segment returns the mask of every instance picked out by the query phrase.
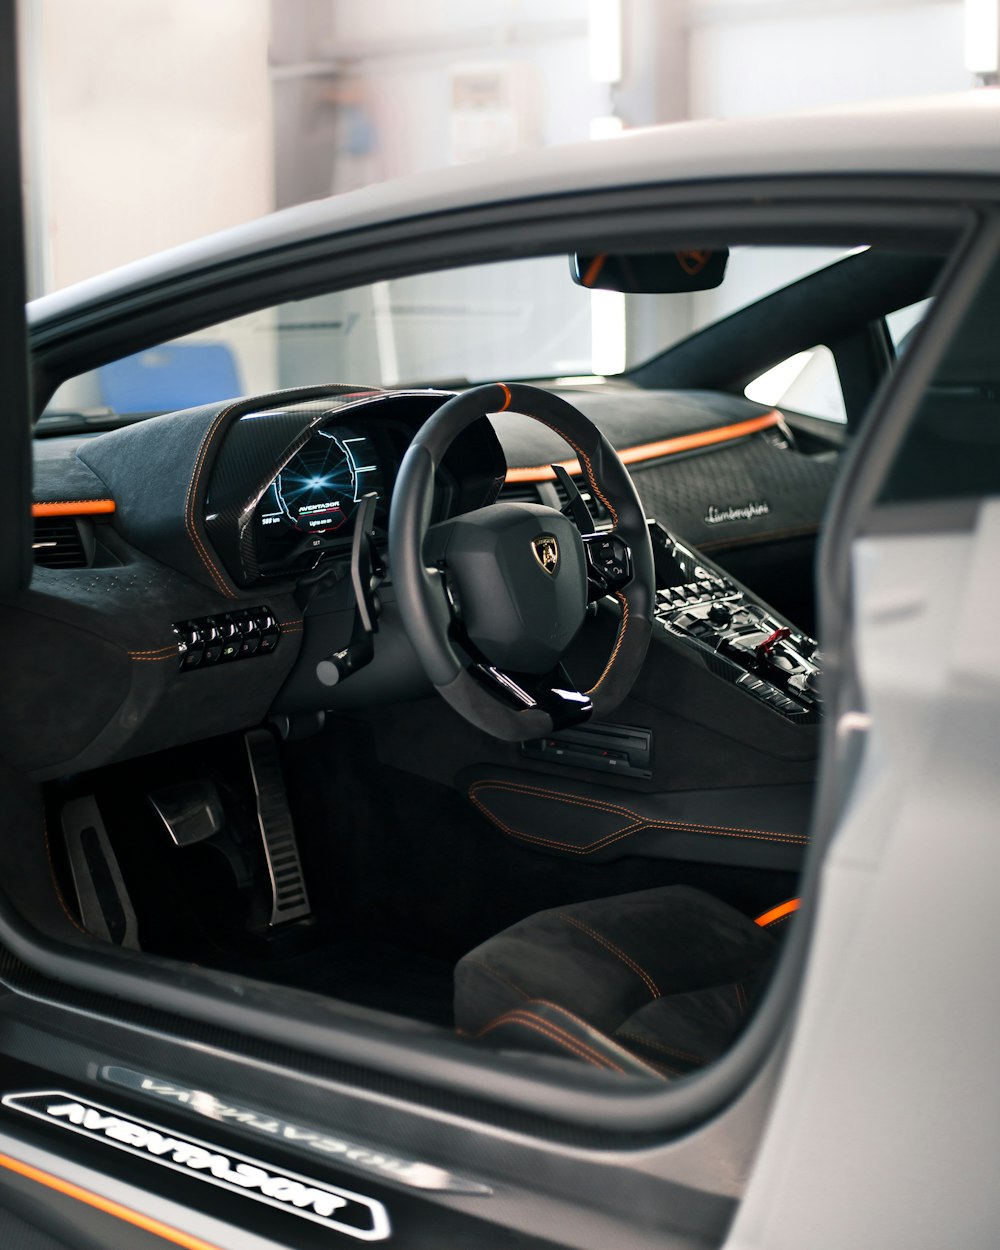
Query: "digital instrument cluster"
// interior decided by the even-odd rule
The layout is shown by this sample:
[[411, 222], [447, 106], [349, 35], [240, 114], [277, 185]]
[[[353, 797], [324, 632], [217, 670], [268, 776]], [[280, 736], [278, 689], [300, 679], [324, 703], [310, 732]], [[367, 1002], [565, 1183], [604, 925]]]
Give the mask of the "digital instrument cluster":
[[388, 499], [383, 447], [377, 430], [365, 435], [350, 427], [339, 426], [317, 431], [276, 476], [263, 495], [255, 515], [257, 558], [261, 571], [297, 567], [313, 553], [341, 545], [352, 537], [353, 519], [363, 496], [371, 492], [377, 495], [376, 521], [384, 524]]

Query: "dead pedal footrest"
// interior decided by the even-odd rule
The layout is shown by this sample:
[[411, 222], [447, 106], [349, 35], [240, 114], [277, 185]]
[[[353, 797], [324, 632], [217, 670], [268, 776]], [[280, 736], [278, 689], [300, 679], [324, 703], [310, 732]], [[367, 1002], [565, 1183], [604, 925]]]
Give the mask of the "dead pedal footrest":
[[112, 944], [139, 950], [136, 916], [94, 795], [86, 795], [67, 802], [61, 811], [61, 823], [82, 925], [87, 932]]
[[258, 729], [245, 733], [245, 742], [255, 792], [259, 827], [272, 889], [271, 926], [303, 918], [311, 914], [291, 813], [288, 805], [276, 743], [268, 730]]

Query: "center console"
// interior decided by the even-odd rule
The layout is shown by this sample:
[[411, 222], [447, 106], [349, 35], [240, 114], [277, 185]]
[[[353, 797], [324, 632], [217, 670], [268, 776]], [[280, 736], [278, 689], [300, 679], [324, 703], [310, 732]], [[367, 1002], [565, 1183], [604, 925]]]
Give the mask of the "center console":
[[813, 724], [820, 716], [821, 659], [815, 642], [753, 596], [701, 553], [694, 552], [655, 521], [650, 526], [657, 576], [657, 600], [654, 629], [680, 639], [695, 649], [711, 670], [790, 721]]

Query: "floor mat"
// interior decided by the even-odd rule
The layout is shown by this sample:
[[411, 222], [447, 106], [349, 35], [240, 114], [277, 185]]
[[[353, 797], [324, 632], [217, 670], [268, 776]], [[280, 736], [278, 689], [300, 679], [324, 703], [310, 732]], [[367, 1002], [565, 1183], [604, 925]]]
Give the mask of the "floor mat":
[[387, 944], [375, 944], [346, 940], [264, 967], [254, 966], [251, 975], [285, 985], [299, 988], [351, 1003], [406, 1016], [449, 1029], [453, 1028], [453, 964]]

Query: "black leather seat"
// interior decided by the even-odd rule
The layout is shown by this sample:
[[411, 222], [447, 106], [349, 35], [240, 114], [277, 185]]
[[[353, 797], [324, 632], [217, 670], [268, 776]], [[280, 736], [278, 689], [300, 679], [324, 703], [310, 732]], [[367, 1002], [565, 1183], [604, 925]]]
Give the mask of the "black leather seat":
[[668, 1078], [695, 1070], [722, 1054], [743, 1028], [769, 972], [778, 944], [776, 934], [708, 894], [687, 887], [673, 886], [570, 905], [535, 914], [491, 938], [462, 958], [455, 970], [455, 1015], [458, 1032], [502, 1048], [534, 1050], [575, 1058], [601, 1068]]

